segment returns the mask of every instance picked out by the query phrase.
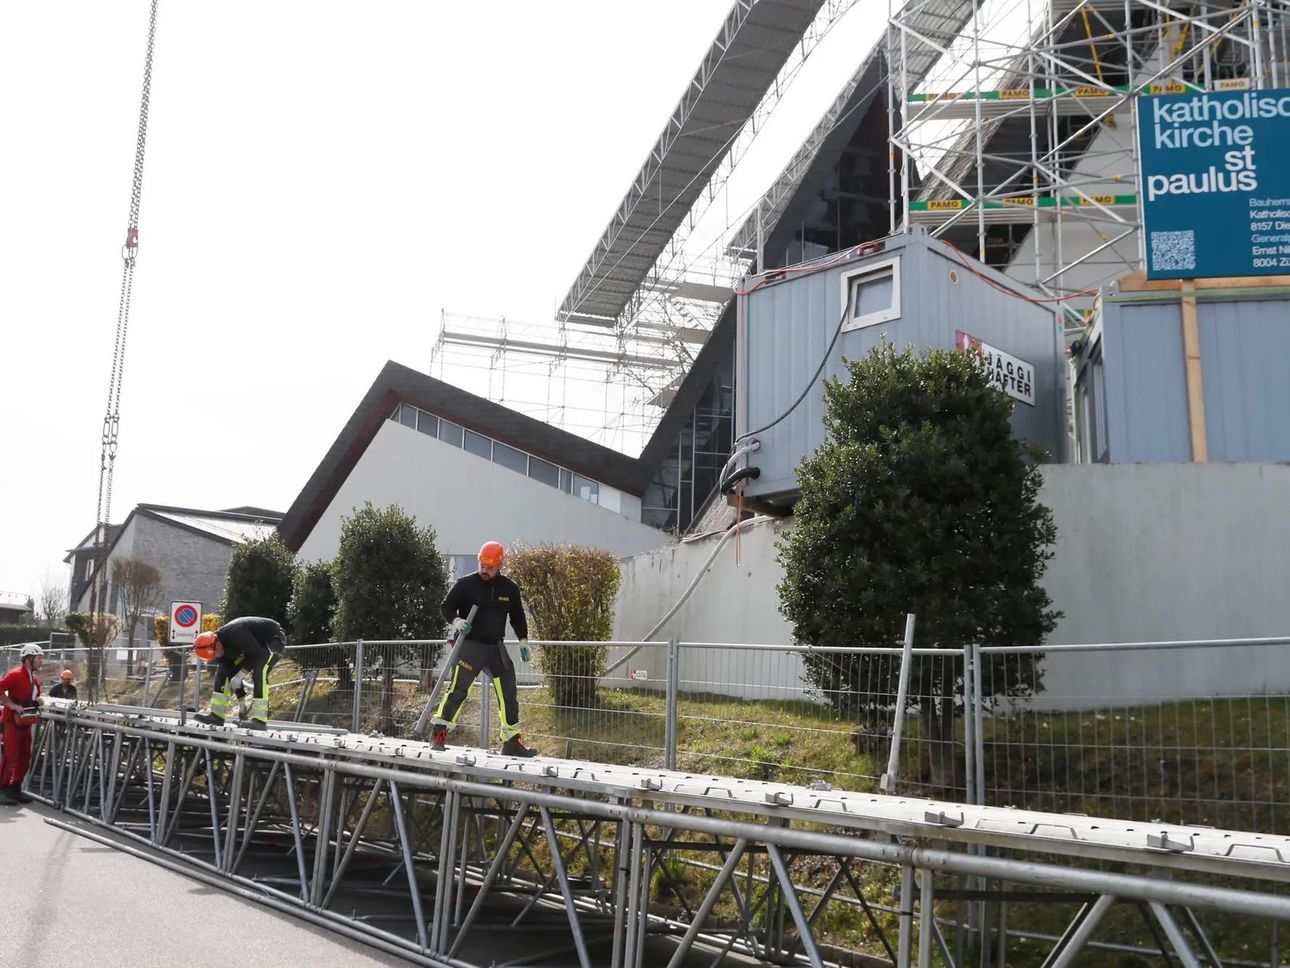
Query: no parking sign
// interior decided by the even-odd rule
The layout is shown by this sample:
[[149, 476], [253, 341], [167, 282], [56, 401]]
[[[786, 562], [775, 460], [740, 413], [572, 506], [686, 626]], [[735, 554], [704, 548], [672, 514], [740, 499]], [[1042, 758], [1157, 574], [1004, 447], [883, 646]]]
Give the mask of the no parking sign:
[[191, 644], [200, 630], [201, 620], [201, 603], [181, 601], [172, 603], [170, 609], [169, 639], [171, 644]]

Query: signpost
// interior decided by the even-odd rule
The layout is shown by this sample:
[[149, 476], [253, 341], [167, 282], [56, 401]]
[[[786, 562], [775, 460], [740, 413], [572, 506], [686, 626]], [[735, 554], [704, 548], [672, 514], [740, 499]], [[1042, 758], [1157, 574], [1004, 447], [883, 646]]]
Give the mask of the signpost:
[[1265, 89], [1138, 97], [1136, 102], [1140, 189], [1147, 279], [1183, 279], [1290, 274], [1290, 165], [1286, 161], [1290, 147], [1290, 89]]
[[200, 630], [202, 609], [200, 602], [178, 601], [171, 603], [170, 610], [169, 633], [169, 644], [192, 644]]

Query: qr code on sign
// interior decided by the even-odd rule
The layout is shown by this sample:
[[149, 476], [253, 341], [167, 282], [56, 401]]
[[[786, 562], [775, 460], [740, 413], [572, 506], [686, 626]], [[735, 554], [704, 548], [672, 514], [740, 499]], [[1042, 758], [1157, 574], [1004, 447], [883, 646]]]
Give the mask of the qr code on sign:
[[1152, 267], [1156, 270], [1191, 270], [1196, 268], [1195, 253], [1195, 234], [1192, 229], [1182, 231], [1163, 231], [1151, 233], [1151, 257]]

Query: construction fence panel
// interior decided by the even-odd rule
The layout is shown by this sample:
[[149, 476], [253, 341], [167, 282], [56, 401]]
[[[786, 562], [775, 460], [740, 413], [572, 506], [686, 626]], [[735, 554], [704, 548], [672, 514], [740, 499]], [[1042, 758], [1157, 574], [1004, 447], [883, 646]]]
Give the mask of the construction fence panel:
[[982, 711], [979, 748], [984, 803], [1127, 819], [1158, 820], [1280, 833], [1290, 832], [1290, 697], [1263, 685], [1273, 681], [1290, 639], [1056, 646], [1045, 649], [982, 648]]
[[626, 765], [661, 766], [666, 764], [667, 712], [667, 642], [580, 642], [532, 641], [528, 661], [514, 654], [519, 692], [521, 723], [528, 742], [547, 755]]
[[[900, 648], [818, 648], [749, 644], [683, 642], [679, 650], [676, 766], [681, 769], [807, 784], [823, 782], [849, 789], [874, 790], [890, 765], [902, 656]], [[895, 763], [895, 788], [905, 793], [944, 796], [949, 788], [962, 788], [965, 754], [959, 725], [963, 703], [961, 652], [915, 649], [912, 654], [903, 733]]]

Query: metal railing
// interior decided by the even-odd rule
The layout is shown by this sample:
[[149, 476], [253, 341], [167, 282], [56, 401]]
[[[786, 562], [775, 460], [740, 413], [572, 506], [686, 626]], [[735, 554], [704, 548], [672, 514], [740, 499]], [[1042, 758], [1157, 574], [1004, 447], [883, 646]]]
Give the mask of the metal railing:
[[[534, 641], [528, 663], [511, 647], [520, 694], [521, 723], [531, 742], [546, 755], [874, 791], [887, 773], [896, 792], [975, 803], [1136, 819], [1160, 819], [1270, 832], [1290, 832], [1290, 689], [1280, 685], [1284, 638], [1230, 640], [908, 650], [907, 690], [899, 697], [902, 648], [862, 649], [679, 641], [575, 643]], [[437, 640], [293, 644], [273, 672], [273, 717], [396, 737], [411, 736], [444, 658], [444, 644]], [[175, 653], [150, 644], [131, 666], [114, 652], [105, 657], [102, 698], [129, 705], [176, 708], [181, 704]], [[498, 743], [492, 683], [481, 675], [463, 708], [452, 744], [485, 747]], [[85, 700], [86, 650], [48, 643], [44, 680], [51, 685], [65, 665], [73, 669]], [[189, 665], [183, 704], [195, 709], [196, 671]], [[907, 712], [898, 742], [893, 742], [892, 724], [899, 708]], [[0, 653], [12, 665], [18, 646], [9, 646]]]

